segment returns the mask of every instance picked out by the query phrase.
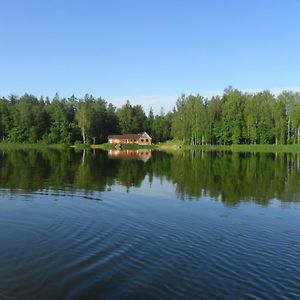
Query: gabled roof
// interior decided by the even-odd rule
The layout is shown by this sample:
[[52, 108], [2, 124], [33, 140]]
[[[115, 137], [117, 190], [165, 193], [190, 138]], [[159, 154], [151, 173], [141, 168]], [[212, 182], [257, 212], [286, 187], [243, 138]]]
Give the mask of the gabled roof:
[[145, 131], [143, 134], [131, 134], [115, 135], [110, 135], [109, 134], [108, 139], [130, 139], [137, 140], [141, 138], [141, 137], [146, 138], [152, 139], [151, 138]]
[[151, 139], [151, 138], [148, 133], [147, 135], [147, 132], [144, 132], [141, 136], [145, 138], [147, 138]]
[[138, 140], [141, 136], [141, 134], [125, 134], [121, 135], [109, 135], [108, 138], [111, 139], [134, 139]]

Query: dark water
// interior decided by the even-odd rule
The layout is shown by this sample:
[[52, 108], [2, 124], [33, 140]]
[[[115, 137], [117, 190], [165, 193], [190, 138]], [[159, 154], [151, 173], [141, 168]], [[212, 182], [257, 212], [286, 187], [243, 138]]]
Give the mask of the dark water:
[[4, 151], [0, 156], [0, 299], [216, 299], [300, 299], [300, 160], [298, 154], [202, 153], [167, 154], [147, 151], [110, 152], [39, 151]]

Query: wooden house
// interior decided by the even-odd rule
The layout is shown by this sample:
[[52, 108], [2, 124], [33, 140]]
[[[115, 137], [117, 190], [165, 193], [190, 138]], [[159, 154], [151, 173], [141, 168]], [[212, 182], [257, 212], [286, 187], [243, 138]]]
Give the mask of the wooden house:
[[108, 138], [108, 143], [118, 145], [128, 144], [145, 145], [151, 145], [152, 143], [152, 138], [145, 132], [141, 134], [133, 134], [113, 135], [109, 135]]

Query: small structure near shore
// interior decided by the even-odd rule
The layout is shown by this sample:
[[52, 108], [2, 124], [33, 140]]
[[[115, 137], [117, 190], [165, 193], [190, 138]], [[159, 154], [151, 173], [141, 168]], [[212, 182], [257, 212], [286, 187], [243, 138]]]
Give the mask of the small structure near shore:
[[113, 135], [109, 135], [108, 138], [108, 143], [118, 145], [128, 144], [139, 145], [151, 145], [152, 143], [152, 138], [145, 132], [141, 134], [133, 134]]

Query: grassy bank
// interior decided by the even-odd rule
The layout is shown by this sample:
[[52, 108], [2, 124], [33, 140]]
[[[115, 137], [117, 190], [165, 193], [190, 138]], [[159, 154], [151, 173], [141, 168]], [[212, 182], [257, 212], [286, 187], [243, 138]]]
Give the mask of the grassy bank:
[[223, 146], [213, 145], [209, 145], [207, 146], [186, 146], [183, 148], [192, 150], [195, 149], [211, 151], [222, 151], [243, 152], [274, 152], [272, 153], [279, 152], [300, 152], [300, 146], [298, 145], [229, 145]]
[[184, 145], [180, 143], [172, 141], [167, 141], [169, 142], [159, 144], [158, 147], [161, 150], [171, 151], [180, 150], [194, 150], [217, 151], [222, 151], [243, 152], [296, 152], [300, 152], [300, 145], [224, 145], [212, 145], [196, 146]]
[[231, 151], [248, 152], [300, 152], [300, 145], [233, 145], [229, 146]]
[[[123, 145], [122, 149], [126, 150], [127, 149], [148, 149], [164, 151], [171, 152], [175, 151], [175, 152], [187, 150], [221, 151], [242, 152], [285, 152], [289, 153], [296, 152], [300, 152], [300, 145], [225, 145], [227, 146], [219, 145], [191, 146], [182, 144], [180, 141], [171, 141], [150, 145]], [[0, 150], [30, 149], [58, 149], [63, 150], [72, 147], [78, 150], [86, 148], [109, 150], [115, 149], [114, 145], [108, 143], [92, 145], [85, 145], [79, 144], [70, 146], [65, 144], [51, 144], [37, 143], [33, 144], [21, 143], [0, 143]]]
[[123, 144], [122, 149], [126, 150], [125, 149], [135, 150], [134, 149], [138, 150], [139, 149], [153, 149], [151, 150], [157, 149], [157, 145], [154, 144], [150, 145], [134, 145], [126, 144], [128, 145], [124, 145]]
[[[135, 150], [142, 149], [156, 149], [158, 148], [157, 145], [140, 145], [126, 144], [128, 145], [123, 145], [122, 148], [124, 150], [129, 149], [127, 150], [132, 150], [137, 149]], [[92, 145], [91, 144], [91, 148], [96, 149], [110, 150], [115, 149], [115, 146], [113, 144], [105, 143], [104, 144]]]
[[116, 149], [115, 148], [113, 144], [105, 143], [103, 144], [96, 144], [89, 146], [93, 149], [97, 149], [108, 150]]
[[0, 150], [4, 150], [29, 149], [64, 149], [70, 147], [69, 145], [63, 144], [53, 144], [35, 143], [15, 143], [4, 142], [0, 143]]

